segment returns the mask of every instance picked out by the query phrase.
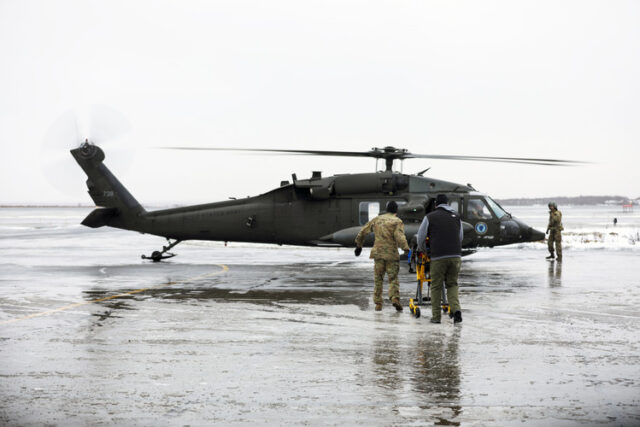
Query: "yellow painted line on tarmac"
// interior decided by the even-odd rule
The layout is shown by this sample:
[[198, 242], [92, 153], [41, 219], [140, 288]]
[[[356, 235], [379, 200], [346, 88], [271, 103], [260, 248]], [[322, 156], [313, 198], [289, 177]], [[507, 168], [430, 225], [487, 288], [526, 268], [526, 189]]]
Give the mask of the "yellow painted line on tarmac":
[[229, 267], [223, 264], [218, 264], [216, 265], [222, 269], [219, 271], [207, 273], [201, 275], [180, 280], [174, 282], [164, 283], [154, 286], [138, 289], [123, 293], [89, 301], [72, 304], [55, 309], [36, 313], [26, 316], [0, 322], [0, 325], [8, 324], [20, 321], [28, 320], [33, 318], [40, 317], [72, 309], [78, 307], [91, 304], [119, 298], [144, 292], [148, 290], [159, 288], [165, 286], [189, 282], [199, 280], [221, 274], [226, 273], [229, 269]]

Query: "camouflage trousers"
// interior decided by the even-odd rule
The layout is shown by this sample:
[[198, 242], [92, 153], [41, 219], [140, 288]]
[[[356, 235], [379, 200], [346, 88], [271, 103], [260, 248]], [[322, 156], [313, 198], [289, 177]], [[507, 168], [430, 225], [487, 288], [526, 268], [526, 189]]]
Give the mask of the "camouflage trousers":
[[399, 301], [399, 285], [398, 280], [399, 264], [399, 260], [385, 260], [376, 258], [374, 261], [374, 291], [373, 300], [375, 304], [382, 304], [383, 302], [382, 294], [383, 288], [383, 283], [385, 272], [388, 276], [389, 282], [388, 294], [391, 301], [395, 299]]
[[554, 251], [554, 242], [555, 244], [555, 250], [558, 259], [562, 259], [562, 240], [560, 231], [550, 230], [548, 238], [548, 250], [553, 257]]
[[440, 259], [431, 261], [430, 266], [432, 315], [435, 320], [441, 319], [441, 303], [443, 287], [443, 283], [445, 283], [448, 302], [450, 307], [451, 314], [461, 310], [458, 293], [458, 277], [461, 265], [461, 258], [456, 257]]

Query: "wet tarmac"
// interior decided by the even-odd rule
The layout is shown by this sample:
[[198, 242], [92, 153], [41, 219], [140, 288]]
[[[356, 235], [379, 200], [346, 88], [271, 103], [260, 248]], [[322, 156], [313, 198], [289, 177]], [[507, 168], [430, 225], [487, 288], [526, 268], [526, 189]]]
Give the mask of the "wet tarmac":
[[[636, 250], [567, 249], [563, 263], [545, 261], [546, 251], [543, 244], [485, 250], [464, 259], [460, 280], [463, 324], [430, 325], [428, 314], [416, 320], [406, 311], [397, 314], [389, 303], [377, 314], [372, 306], [372, 262], [365, 257], [355, 258], [351, 250], [187, 242], [175, 248], [179, 256], [157, 265], [138, 258], [162, 244], [159, 238], [112, 230], [91, 230], [76, 226], [76, 209], [62, 214], [51, 209], [53, 218], [36, 217], [32, 222], [44, 224], [34, 232], [33, 224], [2, 229], [0, 252], [0, 425], [291, 425], [564, 425], [640, 426], [640, 259]], [[405, 303], [415, 292], [415, 277], [402, 268], [401, 291]]]

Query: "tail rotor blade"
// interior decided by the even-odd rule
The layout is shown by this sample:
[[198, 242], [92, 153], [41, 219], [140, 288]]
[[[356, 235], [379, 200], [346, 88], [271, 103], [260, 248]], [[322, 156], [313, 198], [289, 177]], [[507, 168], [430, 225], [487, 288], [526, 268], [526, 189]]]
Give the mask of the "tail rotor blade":
[[100, 145], [109, 144], [114, 144], [131, 131], [131, 124], [123, 114], [116, 110], [105, 105], [92, 105], [89, 109], [89, 134], [90, 142]]
[[128, 167], [132, 160], [131, 149], [124, 142], [124, 137], [131, 129], [131, 125], [123, 114], [107, 106], [101, 105], [96, 105], [67, 111], [54, 121], [45, 134], [41, 148], [40, 158], [42, 171], [47, 181], [62, 194], [76, 196], [82, 193], [86, 179], [69, 154], [69, 150], [76, 148], [86, 140], [92, 143], [98, 143], [107, 149], [111, 164], [116, 164], [114, 169], [120, 172]]

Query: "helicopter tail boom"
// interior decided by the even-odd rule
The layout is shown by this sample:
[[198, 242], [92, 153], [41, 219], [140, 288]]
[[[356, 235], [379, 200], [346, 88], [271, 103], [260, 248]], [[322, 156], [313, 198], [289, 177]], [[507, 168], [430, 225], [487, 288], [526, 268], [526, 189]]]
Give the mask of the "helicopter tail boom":
[[87, 226], [94, 228], [106, 225], [129, 229], [136, 229], [135, 225], [136, 219], [146, 212], [140, 204], [129, 192], [103, 163], [105, 156], [103, 151], [97, 146], [85, 142], [78, 148], [71, 150], [72, 155], [88, 177], [86, 182], [89, 194], [97, 206], [102, 207], [93, 211], [82, 223]]

